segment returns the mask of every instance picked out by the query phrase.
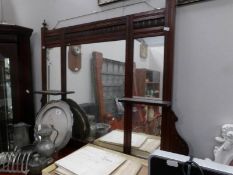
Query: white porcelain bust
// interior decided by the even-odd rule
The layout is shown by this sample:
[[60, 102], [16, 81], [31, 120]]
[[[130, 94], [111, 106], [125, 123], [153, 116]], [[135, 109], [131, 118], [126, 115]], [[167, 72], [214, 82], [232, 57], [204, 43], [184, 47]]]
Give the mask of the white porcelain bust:
[[217, 137], [214, 139], [218, 142], [218, 146], [215, 146], [214, 151], [215, 162], [221, 163], [229, 165], [232, 162], [233, 158], [233, 124], [226, 124], [222, 126], [221, 135], [221, 137]]

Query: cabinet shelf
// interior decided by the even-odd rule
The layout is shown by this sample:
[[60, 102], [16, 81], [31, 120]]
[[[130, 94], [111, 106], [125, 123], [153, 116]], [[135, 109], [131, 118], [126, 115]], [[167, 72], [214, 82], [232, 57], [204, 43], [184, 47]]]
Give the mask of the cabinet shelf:
[[126, 98], [121, 98], [117, 101], [122, 102], [126, 102], [136, 104], [145, 104], [159, 106], [165, 107], [169, 107], [171, 106], [171, 102], [170, 101], [156, 100], [158, 99], [148, 98], [138, 97], [128, 98], [124, 97]]

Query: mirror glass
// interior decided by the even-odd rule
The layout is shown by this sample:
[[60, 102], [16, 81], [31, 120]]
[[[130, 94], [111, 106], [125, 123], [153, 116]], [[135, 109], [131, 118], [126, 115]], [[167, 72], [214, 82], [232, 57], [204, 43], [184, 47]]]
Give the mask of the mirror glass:
[[162, 99], [163, 87], [163, 80], [164, 58], [164, 36], [160, 36], [156, 37], [143, 38], [135, 39], [134, 42], [134, 58], [135, 68], [134, 73], [135, 71], [134, 82], [135, 86], [134, 87], [134, 96], [141, 97], [146, 97], [151, 98]]
[[[163, 84], [164, 55], [164, 36], [158, 36], [156, 37], [140, 38], [134, 40], [134, 92], [134, 98], [142, 98], [162, 100]], [[161, 125], [162, 115], [162, 111], [161, 107], [139, 104], [133, 106], [133, 124], [132, 143], [132, 154], [142, 157], [147, 157], [152, 152], [160, 147]]]
[[[124, 119], [123, 121], [124, 108], [122, 104], [117, 101], [118, 98], [124, 97], [125, 55], [126, 42], [123, 40], [115, 41], [85, 44], [67, 47], [67, 90], [76, 92], [74, 94], [70, 94], [66, 97], [79, 105], [86, 115], [86, 116], [74, 114], [74, 120], [79, 120], [79, 118], [87, 118], [90, 126], [90, 131], [89, 135], [86, 139], [90, 141], [105, 135], [106, 134], [111, 131], [120, 130], [122, 134]], [[76, 138], [85, 138], [77, 133], [74, 133]], [[77, 122], [75, 127], [80, 127], [80, 123]], [[123, 145], [123, 137], [119, 139]], [[114, 142], [114, 140], [108, 140], [109, 136], [106, 141]]]
[[[53, 48], [47, 49], [47, 90], [56, 90], [60, 91], [61, 89], [61, 49], [60, 47], [57, 47]], [[53, 100], [60, 100], [61, 98], [61, 96], [60, 95], [56, 96], [52, 95], [48, 95], [48, 101]]]
[[[10, 141], [11, 138], [9, 138], [10, 132], [8, 132], [8, 124], [12, 122], [13, 120], [12, 101], [11, 79], [11, 75], [10, 73], [11, 69], [10, 64], [10, 59], [8, 58], [2, 58], [4, 59], [0, 59], [0, 121], [1, 119], [0, 126], [1, 130], [0, 137], [0, 150], [5, 150], [8, 148], [9, 150], [9, 148], [14, 145], [10, 145], [9, 144], [11, 144]], [[8, 144], [8, 145], [4, 145], [7, 144]]]

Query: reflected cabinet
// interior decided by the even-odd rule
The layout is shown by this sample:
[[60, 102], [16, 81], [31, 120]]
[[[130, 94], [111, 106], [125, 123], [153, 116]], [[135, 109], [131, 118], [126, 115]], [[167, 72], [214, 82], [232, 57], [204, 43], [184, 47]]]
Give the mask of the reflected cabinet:
[[32, 31], [31, 29], [13, 25], [0, 25], [0, 152], [10, 150], [13, 148], [13, 123], [24, 122], [33, 125], [34, 115], [33, 107], [32, 85], [31, 59], [30, 46], [30, 38]]
[[[95, 144], [142, 157], [146, 157], [155, 149], [160, 149], [178, 153], [187, 154], [188, 150], [187, 145], [177, 132], [175, 125], [177, 118], [171, 109], [172, 93], [173, 65], [174, 32], [176, 0], [164, 0], [165, 6], [152, 11], [135, 14], [84, 24], [49, 30], [44, 22], [42, 29], [42, 91], [54, 90], [61, 91], [61, 99], [67, 101], [78, 104], [84, 111], [74, 115], [75, 118], [84, 118], [88, 120], [89, 134], [73, 134], [73, 140], [78, 139], [93, 141]], [[42, 97], [42, 105], [46, 104], [49, 100], [58, 100], [45, 93]], [[82, 124], [74, 122], [73, 131], [77, 130]], [[66, 94], [67, 91], [72, 91], [72, 94]]]

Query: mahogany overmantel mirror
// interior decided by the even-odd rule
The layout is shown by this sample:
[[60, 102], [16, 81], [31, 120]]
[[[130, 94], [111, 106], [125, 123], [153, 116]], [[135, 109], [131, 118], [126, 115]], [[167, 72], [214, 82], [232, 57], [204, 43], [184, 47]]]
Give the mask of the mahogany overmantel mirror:
[[[105, 141], [111, 137], [107, 134], [115, 134], [122, 139], [116, 140], [122, 143], [121, 151], [128, 154], [134, 153], [136, 149], [142, 146], [142, 142], [150, 145], [157, 138], [156, 145], [163, 150], [184, 154], [188, 154], [188, 149], [187, 145], [177, 132], [175, 125], [177, 119], [171, 108], [172, 94], [173, 63], [174, 31], [176, 0], [166, 0], [165, 7], [151, 11], [84, 24], [49, 30], [45, 23], [42, 29], [42, 90], [60, 90], [62, 100], [67, 100], [71, 103], [75, 102], [85, 109], [89, 121], [90, 129], [88, 139], [79, 134], [79, 138], [90, 140], [94, 138], [97, 145], [104, 136]], [[42, 97], [42, 106], [49, 100], [55, 99], [45, 93]], [[72, 58], [70, 56], [70, 49], [79, 48]], [[72, 90], [75, 93], [69, 94], [65, 93]], [[91, 129], [94, 125], [95, 130]], [[98, 136], [98, 140], [94, 137]], [[77, 63], [77, 66], [72, 65]]]

